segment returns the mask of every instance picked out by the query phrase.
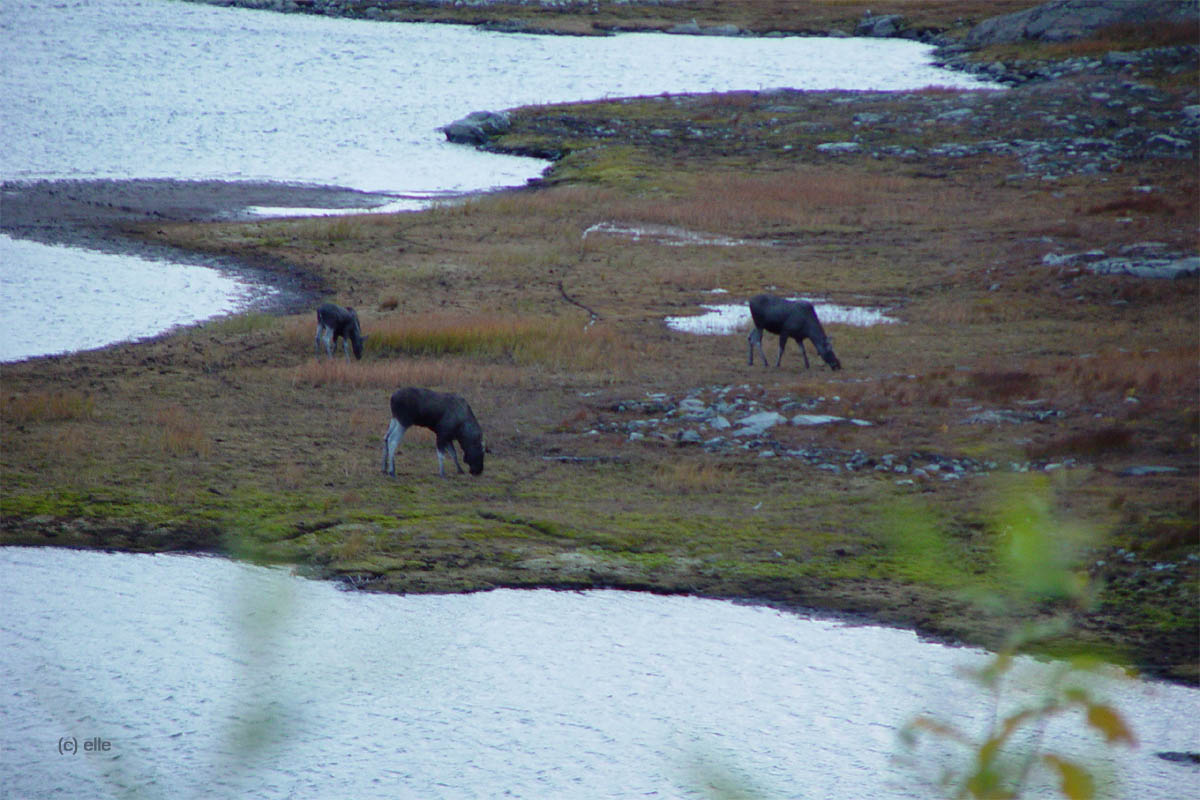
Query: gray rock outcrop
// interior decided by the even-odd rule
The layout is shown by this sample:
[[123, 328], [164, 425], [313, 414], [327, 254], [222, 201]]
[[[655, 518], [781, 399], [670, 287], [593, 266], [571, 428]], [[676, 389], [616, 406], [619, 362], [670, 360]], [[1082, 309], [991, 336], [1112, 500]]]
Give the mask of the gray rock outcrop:
[[885, 38], [897, 36], [903, 27], [903, 21], [900, 14], [889, 14], [874, 16], [867, 13], [856, 26], [854, 32], [854, 36]]
[[511, 128], [511, 124], [508, 114], [504, 112], [477, 111], [439, 128], [450, 142], [476, 145], [485, 144], [490, 137], [508, 132]]
[[1064, 41], [1081, 37], [1100, 29], [1119, 24], [1141, 25], [1154, 22], [1192, 22], [1200, 19], [1200, 10], [1195, 0], [1055, 0], [1030, 9], [984, 20], [969, 32], [965, 40], [967, 46], [975, 48], [1030, 39], [1046, 41]]

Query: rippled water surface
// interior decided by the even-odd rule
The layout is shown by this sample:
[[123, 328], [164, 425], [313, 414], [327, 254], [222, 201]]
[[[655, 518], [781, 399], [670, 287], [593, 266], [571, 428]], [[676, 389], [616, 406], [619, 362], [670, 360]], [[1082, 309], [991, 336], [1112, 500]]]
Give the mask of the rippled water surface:
[[[277, 290], [213, 269], [36, 243], [0, 235], [0, 298], [17, 298], [21, 301], [6, 305], [4, 334], [0, 336], [0, 361], [13, 361], [33, 356], [103, 346], [114, 341], [135, 340], [263, 301]], [[32, 268], [36, 264], [51, 264], [50, 273]], [[136, 309], [136, 313], [115, 313], [113, 309]]]
[[[108, 797], [676, 798], [710, 796], [703, 787], [728, 779], [772, 798], [926, 798], [933, 792], [918, 776], [934, 774], [944, 757], [931, 749], [923, 772], [897, 762], [897, 729], [917, 713], [929, 712], [975, 732], [991, 708], [956, 672], [985, 658], [979, 651], [924, 643], [907, 631], [843, 624], [727, 602], [615, 592], [500, 591], [452, 596], [378, 596], [343, 592], [328, 584], [216, 558], [5, 548], [0, 550], [0, 768], [7, 798]], [[1076, 719], [1050, 726], [1047, 741], [1065, 755], [1099, 755], [1101, 784], [1111, 796], [1166, 799], [1198, 796], [1198, 772], [1154, 757], [1155, 751], [1196, 749], [1195, 690], [1123, 680], [1104, 689], [1130, 721], [1141, 743], [1136, 750], [1102, 748]], [[1019, 671], [1031, 679], [1052, 668], [1028, 662]]]
[[2, 177], [149, 177], [255, 179], [318, 183], [397, 193], [464, 191], [522, 182], [542, 170], [543, 161], [485, 154], [446, 142], [436, 128], [475, 110], [613, 96], [780, 87], [819, 89], [906, 89], [929, 85], [980, 86], [973, 78], [927, 65], [929, 47], [899, 40], [697, 37], [642, 34], [607, 37], [556, 37], [494, 33], [456, 25], [394, 24], [221, 8], [160, 0], [8, 0], [0, 11], [0, 27], [7, 43], [3, 67], [6, 141]]
[[[487, 154], [447, 142], [437, 128], [474, 110], [617, 96], [781, 87], [813, 89], [904, 89], [932, 85], [979, 87], [969, 76], [929, 67], [929, 47], [899, 40], [709, 37], [642, 34], [607, 37], [554, 37], [494, 33], [456, 25], [393, 24], [225, 8], [164, 0], [8, 0], [0, 5], [0, 106], [6, 143], [0, 154], [0, 179], [108, 178], [248, 179], [341, 186], [389, 194], [395, 209], [417, 200], [524, 183], [546, 167], [541, 160]], [[58, 273], [97, 270], [95, 256], [6, 246], [0, 252], [0, 300], [22, 317], [38, 316], [44, 296], [52, 294], [51, 316], [71, 317], [71, 341], [48, 344], [41, 354], [129, 339], [147, 316], [139, 285], [104, 303], [87, 292], [66, 292]], [[241, 285], [218, 302], [200, 303], [161, 292], [167, 307], [191, 310], [190, 322], [245, 304]], [[39, 354], [6, 347], [0, 361]], [[218, 275], [197, 280], [210, 285]]]

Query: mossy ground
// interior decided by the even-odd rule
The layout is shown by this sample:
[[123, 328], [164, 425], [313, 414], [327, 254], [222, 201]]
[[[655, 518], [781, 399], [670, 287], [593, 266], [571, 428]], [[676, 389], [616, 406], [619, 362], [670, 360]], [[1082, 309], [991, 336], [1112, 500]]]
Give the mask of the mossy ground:
[[[312, 312], [292, 316], [246, 315], [151, 341], [3, 367], [2, 542], [138, 549], [201, 549], [306, 565], [380, 591], [458, 591], [500, 586], [615, 587], [745, 598], [856, 613], [986, 645], [998, 642], [1015, 622], [1057, 613], [1052, 604], [988, 616], [970, 598], [1005, 590], [996, 517], [1012, 477], [1002, 470], [957, 481], [902, 482], [887, 472], [836, 473], [735, 448], [719, 453], [599, 431], [619, 401], [735, 384], [771, 403], [785, 396], [818, 403], [821, 412], [870, 419], [874, 426], [775, 430], [783, 444], [881, 453], [922, 451], [1008, 462], [1074, 457], [1078, 466], [1049, 474], [1037, 489], [1052, 499], [1055, 514], [1100, 532], [1083, 565], [1102, 589], [1096, 608], [1077, 612], [1073, 641], [1119, 652], [1161, 673], [1195, 681], [1197, 612], [1197, 282], [1152, 282], [1059, 271], [1039, 264], [1047, 236], [1079, 251], [1151, 240], [1194, 249], [1198, 181], [1179, 161], [1139, 161], [1112, 173], [1041, 182], [1008, 179], [1020, 166], [993, 155], [939, 162], [812, 158], [812, 147], [784, 148], [754, 96], [736, 94], [674, 103], [661, 98], [520, 111], [508, 146], [566, 152], [545, 185], [412, 214], [144, 227], [136, 235], [187, 248], [300, 268], [325, 286], [330, 299], [357, 307], [370, 340], [361, 363], [314, 358]], [[840, 303], [887, 306], [901, 323], [870, 328], [830, 325], [845, 371], [803, 370], [793, 349], [780, 370], [747, 366], [745, 334], [696, 337], [667, 329], [664, 316], [693, 313], [719, 287], [738, 300], [763, 290], [819, 294]], [[489, 449], [484, 476], [438, 478], [432, 438], [414, 428], [400, 449], [396, 481], [379, 474], [390, 391], [407, 383], [466, 395], [485, 428]], [[611, 221], [672, 226], [745, 239], [742, 247], [674, 246], [584, 231]], [[641, 130], [693, 123], [734, 134], [728, 138], [607, 136], [590, 123], [565, 136], [546, 117], [584, 114]], [[964, 425], [969, 409], [1008, 408], [1035, 400], [1064, 414], [1050, 423]], [[827, 139], [850, 123], [832, 103], [802, 112]], [[1120, 204], [1143, 184], [1157, 187], [1165, 203], [1139, 211]], [[1181, 473], [1124, 479], [1120, 468], [1147, 463], [1180, 467]], [[436, 353], [422, 349], [432, 330], [442, 337]]]

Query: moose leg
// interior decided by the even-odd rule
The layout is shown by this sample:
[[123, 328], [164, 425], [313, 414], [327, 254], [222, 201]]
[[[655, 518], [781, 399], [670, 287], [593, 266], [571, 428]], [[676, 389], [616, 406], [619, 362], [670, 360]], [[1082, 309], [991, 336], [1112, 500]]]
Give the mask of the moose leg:
[[764, 363], [764, 367], [768, 365], [768, 361], [762, 346], [763, 329], [755, 327], [751, 331], [748, 337], [749, 345], [749, 363], [752, 367], [754, 363], [754, 353], [756, 345]]
[[436, 446], [437, 450], [439, 466], [439, 474], [445, 478], [444, 463], [444, 454], [448, 454], [453, 461], [459, 475], [464, 472], [459, 462], [453, 440], [446, 440], [444, 441], [439, 439]]
[[327, 352], [329, 352], [329, 346], [324, 342], [325, 336], [330, 330], [322, 323], [318, 323], [316, 334], [315, 347], [316, 353], [319, 355], [323, 343]]
[[782, 356], [783, 355], [787, 339], [787, 334], [781, 334], [779, 340], [779, 347], [776, 365], [776, 369], [780, 367]]
[[390, 422], [383, 441], [383, 459], [382, 470], [384, 474], [394, 477], [395, 473], [394, 458], [396, 450], [405, 432], [406, 428], [393, 417]]
[[347, 363], [350, 361], [350, 343], [347, 337], [343, 336], [341, 340]]
[[802, 354], [804, 361], [806, 369], [810, 369], [810, 365], [806, 350], [805, 344], [803, 339], [797, 339], [797, 344]]

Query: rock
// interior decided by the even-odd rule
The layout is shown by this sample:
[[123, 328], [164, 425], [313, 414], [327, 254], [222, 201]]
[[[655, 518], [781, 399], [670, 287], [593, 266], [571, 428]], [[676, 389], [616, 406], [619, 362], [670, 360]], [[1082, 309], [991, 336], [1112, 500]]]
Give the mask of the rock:
[[728, 24], [722, 24], [705, 27], [700, 26], [695, 19], [687, 23], [677, 24], [664, 31], [669, 34], [680, 35], [730, 36], [739, 36], [743, 32], [736, 25]]
[[1095, 274], [1110, 275], [1125, 275], [1141, 278], [1166, 279], [1179, 279], [1200, 276], [1200, 255], [1191, 257], [1126, 259], [1120, 258], [1107, 259], [1089, 264], [1086, 267]]
[[770, 428], [788, 421], [782, 414], [770, 411], [764, 411], [745, 417], [738, 421], [739, 428], [733, 435], [742, 437], [747, 436], [760, 436]]
[[843, 418], [831, 415], [809, 414], [800, 414], [791, 419], [790, 424], [798, 426], [829, 424], [835, 422], [843, 421]]
[[677, 410], [679, 414], [689, 417], [703, 417], [708, 415], [709, 409], [707, 405], [704, 401], [694, 397], [689, 397], [679, 402]]
[[963, 121], [973, 116], [975, 112], [969, 108], [961, 108], [937, 114], [936, 119], [941, 121], [954, 122], [958, 122]]
[[863, 420], [846, 418], [832, 415], [810, 414], [801, 414], [795, 416], [790, 420], [790, 424], [794, 426], [808, 426], [829, 424], [836, 423], [848, 423], [859, 426], [871, 426], [873, 423]]
[[1143, 25], [1154, 22], [1189, 22], [1200, 18], [1195, 0], [1141, 0], [1134, 2], [1127, 0], [1053, 0], [1048, 3], [1026, 10], [987, 19], [975, 26], [967, 35], [965, 42], [969, 47], [978, 48], [990, 45], [1011, 43], [1026, 39], [1049, 41], [1064, 41], [1084, 36], [1102, 28], [1120, 24]]
[[1117, 51], [1111, 51], [1102, 58], [1102, 64], [1107, 67], [1121, 67], [1133, 65], [1139, 63], [1141, 59], [1140, 55], [1136, 53]]
[[1160, 466], [1147, 465], [1143, 466], [1136, 466], [1127, 468], [1117, 473], [1119, 477], [1141, 477], [1154, 475], [1177, 474], [1181, 472], [1179, 468], [1167, 466]]
[[902, 28], [902, 17], [898, 14], [890, 14], [875, 16], [868, 14], [862, 18], [855, 28], [854, 36], [884, 38], [897, 36]]
[[839, 154], [853, 153], [861, 150], [861, 145], [855, 142], [830, 142], [819, 144], [815, 147], [817, 151], [826, 153]]
[[1146, 142], [1147, 148], [1172, 151], [1183, 151], [1192, 148], [1192, 142], [1181, 138], [1160, 133], [1152, 136]]
[[694, 19], [689, 22], [674, 25], [666, 29], [665, 33], [676, 35], [699, 35], [701, 32], [701, 26]]
[[439, 128], [450, 142], [479, 145], [486, 143], [490, 137], [508, 132], [512, 126], [508, 114], [504, 112], [476, 111], [443, 127]]

